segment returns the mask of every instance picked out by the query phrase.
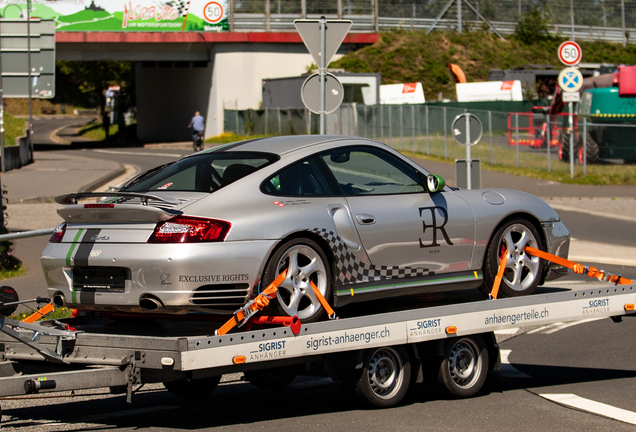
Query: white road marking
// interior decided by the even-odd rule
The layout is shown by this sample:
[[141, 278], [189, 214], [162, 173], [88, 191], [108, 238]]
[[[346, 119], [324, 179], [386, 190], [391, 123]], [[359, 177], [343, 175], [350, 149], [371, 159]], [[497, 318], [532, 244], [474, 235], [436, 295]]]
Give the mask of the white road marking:
[[519, 332], [520, 328], [512, 328], [508, 329], [496, 330], [494, 333], [497, 335], [506, 335], [515, 334]]
[[538, 328], [530, 331], [525, 334], [538, 334], [536, 333], [545, 334], [552, 334], [558, 331], [577, 325], [595, 321], [606, 319], [606, 317], [598, 317], [571, 322], [565, 323], [559, 322], [544, 326]]
[[[600, 243], [580, 240], [575, 238], [571, 238], [568, 260], [579, 262], [583, 262], [599, 264], [636, 266], [636, 259], [627, 257], [636, 257], [636, 247]], [[584, 280], [586, 276], [581, 276]]]
[[582, 410], [628, 423], [636, 425], [636, 412], [634, 412], [618, 408], [613, 406], [577, 396], [573, 394], [540, 394], [540, 396], [544, 398], [560, 404], [576, 408]]
[[124, 151], [104, 150], [97, 149], [93, 152], [102, 153], [112, 154], [127, 155], [152, 156], [171, 157], [177, 157], [181, 158], [184, 155], [173, 153], [162, 153], [140, 152], [128, 152]]
[[502, 367], [502, 369], [496, 372], [498, 375], [506, 378], [530, 378], [532, 377], [520, 371], [513, 366], [509, 361], [509, 356], [512, 350], [508, 349], [500, 349], [500, 356]]
[[571, 206], [564, 205], [554, 201], [554, 200], [547, 199], [547, 201], [552, 208], [556, 210], [560, 210], [573, 212], [577, 212], [599, 217], [615, 219], [627, 221], [634, 222], [636, 221], [636, 217], [632, 216], [623, 215], [612, 213], [597, 211]]

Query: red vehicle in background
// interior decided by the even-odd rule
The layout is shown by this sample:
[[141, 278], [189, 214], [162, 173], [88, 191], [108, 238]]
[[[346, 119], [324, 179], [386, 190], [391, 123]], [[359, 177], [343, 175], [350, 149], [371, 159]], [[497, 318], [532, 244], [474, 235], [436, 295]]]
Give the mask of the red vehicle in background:
[[[552, 147], [557, 147], [567, 133], [569, 138], [568, 117], [568, 113], [563, 113], [564, 104], [561, 97], [561, 89], [557, 87], [551, 106], [536, 106], [532, 108], [530, 113], [525, 112], [519, 113], [508, 113], [507, 123], [508, 131], [508, 143], [511, 145], [517, 145], [517, 119], [518, 117], [519, 145], [526, 145], [535, 148], [547, 148], [548, 144]], [[548, 122], [548, 118], [550, 121], [550, 137], [547, 136]], [[559, 156], [563, 161], [562, 151], [559, 147]], [[575, 131], [576, 129], [576, 119], [575, 121]]]

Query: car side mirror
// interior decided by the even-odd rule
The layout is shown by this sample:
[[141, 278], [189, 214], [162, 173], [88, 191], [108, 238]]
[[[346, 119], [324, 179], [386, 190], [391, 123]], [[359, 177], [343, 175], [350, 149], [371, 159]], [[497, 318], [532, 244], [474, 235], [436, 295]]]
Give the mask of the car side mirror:
[[441, 192], [444, 188], [446, 184], [445, 185], [445, 180], [441, 177], [437, 175], [433, 174], [429, 174], [427, 177], [427, 186], [428, 190], [430, 193], [434, 193]]

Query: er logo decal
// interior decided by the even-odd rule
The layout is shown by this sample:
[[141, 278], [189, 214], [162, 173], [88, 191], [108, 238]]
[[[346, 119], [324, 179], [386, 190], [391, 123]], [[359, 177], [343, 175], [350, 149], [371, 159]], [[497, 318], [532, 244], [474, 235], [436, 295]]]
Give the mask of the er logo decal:
[[[428, 228], [432, 228], [433, 234], [433, 239], [432, 243], [426, 244], [422, 241], [422, 238], [419, 239], [420, 248], [441, 246], [437, 241], [438, 230], [442, 235], [446, 243], [449, 245], [453, 245], [444, 227], [448, 221], [448, 214], [445, 208], [441, 207], [424, 207], [419, 209], [420, 218], [421, 217], [428, 219], [430, 211], [430, 217], [432, 220], [432, 224], [427, 224], [426, 220], [423, 221], [423, 233], [426, 233]], [[438, 217], [437, 210], [443, 215], [443, 222]]]

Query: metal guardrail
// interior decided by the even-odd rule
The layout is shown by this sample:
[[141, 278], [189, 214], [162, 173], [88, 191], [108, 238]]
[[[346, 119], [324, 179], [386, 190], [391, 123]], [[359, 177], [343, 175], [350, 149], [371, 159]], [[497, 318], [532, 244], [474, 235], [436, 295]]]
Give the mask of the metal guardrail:
[[[295, 32], [294, 20], [302, 18], [301, 14], [271, 14], [268, 21], [265, 13], [236, 13], [233, 19], [234, 31], [241, 32], [261, 31], [270, 32]], [[342, 18], [352, 20], [353, 24], [351, 32], [358, 33], [372, 32], [400, 28], [408, 30], [427, 30], [434, 24], [435, 18], [391, 17], [378, 17], [378, 30], [375, 25], [375, 17], [371, 15], [348, 15], [344, 14]], [[614, 42], [623, 42], [624, 36], [622, 27], [610, 27], [574, 25], [574, 40], [589, 41], [598, 40]], [[568, 24], [552, 24], [547, 27], [550, 34], [572, 38], [572, 26]], [[505, 35], [514, 34], [517, 22], [495, 21], [490, 23], [501, 33]], [[435, 29], [455, 31], [457, 27], [457, 19], [440, 19]], [[629, 43], [636, 43], [636, 28], [625, 28]], [[482, 21], [465, 21], [467, 28], [482, 29]], [[330, 15], [326, 14], [326, 19], [339, 19], [337, 14]], [[307, 19], [319, 19], [321, 15], [307, 15]]]
[[0, 235], [0, 241], [7, 241], [26, 238], [41, 236], [48, 235], [52, 235], [56, 228], [48, 228], [50, 229], [45, 229], [29, 231], [25, 231], [16, 233], [6, 234]]

